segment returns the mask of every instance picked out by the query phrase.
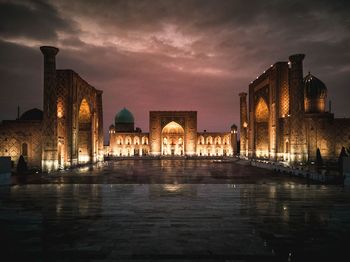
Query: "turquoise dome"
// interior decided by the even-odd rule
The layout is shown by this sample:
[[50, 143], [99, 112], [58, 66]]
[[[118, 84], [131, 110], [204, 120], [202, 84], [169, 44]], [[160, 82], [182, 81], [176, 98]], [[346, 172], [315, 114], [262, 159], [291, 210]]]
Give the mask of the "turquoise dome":
[[116, 114], [115, 119], [115, 123], [116, 125], [122, 123], [134, 123], [134, 117], [133, 115], [128, 109], [124, 108]]

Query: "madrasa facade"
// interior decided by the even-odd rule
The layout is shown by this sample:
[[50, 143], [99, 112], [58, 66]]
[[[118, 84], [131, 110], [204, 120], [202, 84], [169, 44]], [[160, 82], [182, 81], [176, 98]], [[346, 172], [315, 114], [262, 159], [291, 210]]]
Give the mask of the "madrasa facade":
[[179, 157], [186, 156], [209, 157], [220, 156], [231, 156], [237, 154], [237, 126], [232, 124], [230, 132], [208, 132], [205, 130], [202, 132], [197, 132], [197, 111], [149, 111], [149, 133], [143, 133], [140, 128], [135, 128], [133, 115], [128, 109], [124, 108], [115, 115], [115, 123], [109, 127], [109, 146], [106, 147], [106, 154], [109, 156], [119, 157], [136, 156], [154, 156], [171, 157], [175, 156]]
[[337, 159], [343, 147], [350, 148], [350, 119], [342, 118], [335, 118], [331, 110], [331, 103], [326, 111], [327, 97], [327, 87], [322, 81], [310, 73], [303, 77], [303, 66], [304, 54], [297, 54], [289, 57], [289, 61], [275, 63], [249, 85], [249, 93], [239, 93], [240, 99], [240, 153], [243, 157], [268, 159], [274, 161], [301, 162], [315, 162], [318, 150], [323, 160], [332, 161]]
[[25, 112], [15, 120], [4, 120], [0, 125], [0, 156], [5, 156], [10, 157], [14, 167], [22, 155], [29, 168], [34, 168], [49, 171], [81, 164], [103, 160], [103, 130], [102, 91], [96, 89], [88, 83], [72, 70], [56, 70], [56, 56], [59, 51], [57, 47], [43, 46], [40, 49], [44, 58], [43, 111], [35, 108]]

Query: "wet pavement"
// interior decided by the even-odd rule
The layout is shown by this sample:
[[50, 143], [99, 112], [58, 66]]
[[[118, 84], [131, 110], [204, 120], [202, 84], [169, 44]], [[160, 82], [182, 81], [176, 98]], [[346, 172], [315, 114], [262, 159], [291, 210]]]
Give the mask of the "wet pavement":
[[235, 162], [225, 162], [219, 163], [208, 160], [186, 160], [182, 159], [174, 160], [153, 160], [149, 159], [143, 160], [131, 160], [113, 161], [108, 161], [94, 165], [47, 174], [39, 174], [27, 176], [19, 176], [13, 177], [13, 184], [40, 184], [44, 183], [69, 184], [154, 184], [171, 184], [175, 183], [182, 184], [209, 184], [244, 183], [251, 184], [278, 183], [286, 181], [293, 181], [299, 183], [306, 183], [306, 180], [286, 175], [281, 175], [277, 173], [251, 166], [247, 166], [247, 162], [242, 161], [240, 165]]
[[0, 187], [0, 250], [3, 257], [10, 256], [12, 260], [59, 261], [264, 261], [330, 261], [347, 254], [347, 247], [350, 240], [350, 189], [341, 186], [308, 184], [302, 179], [274, 174], [263, 170], [233, 163], [213, 163], [209, 161], [157, 160], [127, 160], [118, 162], [108, 162], [88, 168], [82, 168], [49, 175], [39, 175], [24, 179], [14, 179], [15, 185], [8, 187]]

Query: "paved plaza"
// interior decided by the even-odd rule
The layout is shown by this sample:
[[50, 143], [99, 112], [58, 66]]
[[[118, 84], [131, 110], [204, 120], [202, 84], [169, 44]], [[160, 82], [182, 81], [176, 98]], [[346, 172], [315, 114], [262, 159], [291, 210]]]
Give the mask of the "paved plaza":
[[237, 261], [280, 261], [333, 260], [347, 253], [347, 247], [350, 240], [350, 190], [345, 187], [333, 185], [307, 184], [304, 179], [291, 177], [236, 163], [214, 163], [208, 160], [124, 160], [106, 162], [91, 166], [49, 174], [40, 174], [24, 177], [13, 177], [13, 185], [0, 187], [0, 223], [1, 253], [15, 260], [54, 261]]

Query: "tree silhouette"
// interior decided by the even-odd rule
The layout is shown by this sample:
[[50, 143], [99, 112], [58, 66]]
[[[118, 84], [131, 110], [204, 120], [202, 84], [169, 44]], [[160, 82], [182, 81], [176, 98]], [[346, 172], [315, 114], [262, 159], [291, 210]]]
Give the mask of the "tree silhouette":
[[343, 171], [343, 157], [347, 157], [348, 155], [346, 151], [345, 147], [342, 147], [338, 160], [338, 165], [339, 171], [342, 175]]
[[27, 171], [28, 170], [27, 168], [27, 164], [22, 154], [19, 158], [17, 166], [17, 172], [19, 173], [23, 173]]
[[317, 148], [316, 157], [316, 164], [319, 168], [320, 167], [323, 165], [323, 161], [320, 150], [321, 149]]

